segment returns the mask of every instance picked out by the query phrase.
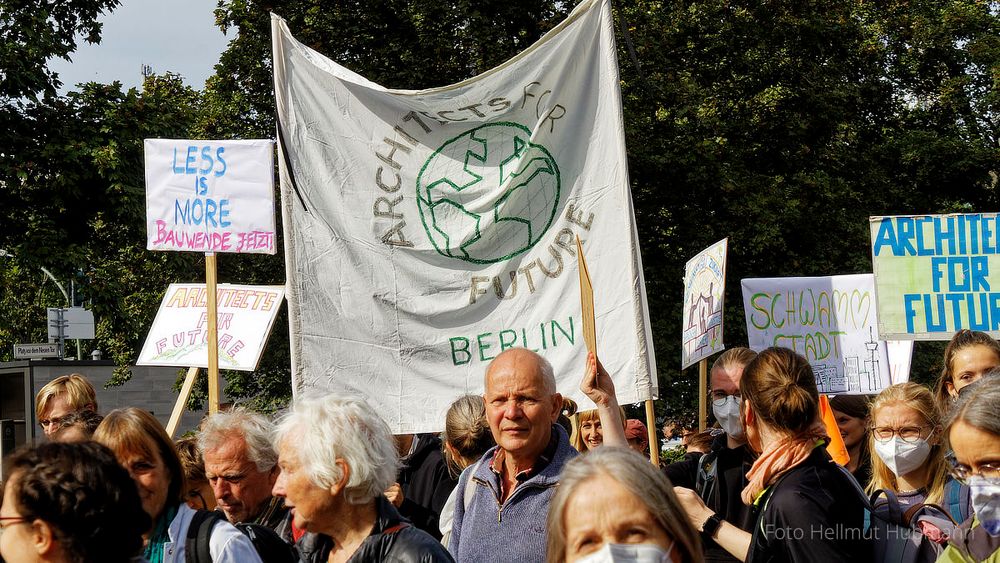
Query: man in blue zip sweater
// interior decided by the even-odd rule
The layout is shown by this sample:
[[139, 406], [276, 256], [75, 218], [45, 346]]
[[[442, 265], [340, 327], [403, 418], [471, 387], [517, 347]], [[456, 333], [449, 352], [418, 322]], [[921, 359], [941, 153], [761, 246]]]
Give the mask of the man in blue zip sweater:
[[484, 398], [487, 418], [497, 446], [486, 453], [472, 469], [464, 473], [457, 487], [453, 528], [449, 549], [458, 562], [513, 561], [544, 561], [546, 552], [546, 519], [548, 507], [564, 463], [576, 455], [563, 428], [555, 423], [562, 408], [562, 396], [557, 392], [552, 366], [538, 354], [523, 348], [513, 348], [503, 352], [492, 361], [486, 372]]

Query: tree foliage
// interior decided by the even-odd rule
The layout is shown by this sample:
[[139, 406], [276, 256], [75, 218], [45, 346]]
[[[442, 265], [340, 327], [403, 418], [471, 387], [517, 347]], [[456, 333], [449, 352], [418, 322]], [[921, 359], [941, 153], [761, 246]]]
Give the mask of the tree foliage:
[[80, 38], [90, 43], [100, 42], [101, 25], [97, 17], [121, 4], [119, 0], [68, 0], [57, 2], [4, 0], [0, 5], [0, 37], [4, 37], [0, 45], [0, 100], [5, 106], [24, 98], [36, 100], [40, 94], [53, 97], [61, 84], [57, 75], [46, 66], [51, 58], [69, 59]]
[[[733, 3], [722, 0], [620, 0], [615, 6], [630, 175], [642, 249], [661, 387], [660, 417], [691, 419], [697, 404], [695, 372], [680, 372], [681, 282], [685, 261], [723, 236], [730, 239], [725, 339], [729, 346], [746, 343], [739, 280], [746, 277], [844, 274], [871, 271], [867, 218], [872, 215], [992, 210], [997, 208], [997, 163], [1000, 156], [1000, 4], [970, 0], [912, 0], [873, 4], [856, 0]], [[17, 259], [0, 258], [4, 315], [0, 321], [1, 355], [15, 342], [43, 337], [40, 309], [60, 298], [37, 272], [44, 264], [64, 279], [74, 274], [83, 280], [100, 322], [97, 344], [124, 366], [132, 361], [168, 282], [201, 280], [199, 255], [146, 252], [143, 241], [141, 140], [146, 137], [272, 138], [275, 132], [269, 13], [283, 16], [299, 40], [371, 80], [393, 88], [425, 88], [456, 82], [492, 68], [528, 46], [568, 14], [572, 2], [536, 0], [393, 0], [320, 2], [316, 0], [219, 0], [216, 23], [233, 37], [203, 92], [189, 91], [173, 76], [151, 77], [140, 92], [93, 84], [60, 99], [50, 95], [54, 79], [30, 64], [8, 67], [9, 52], [69, 54], [62, 26], [36, 45], [5, 41], [3, 94], [22, 97], [0, 156], [0, 180], [4, 195], [0, 247], [13, 251]], [[290, 395], [287, 330], [283, 316], [274, 330], [258, 372], [228, 374], [230, 394], [270, 409]], [[279, 256], [221, 256], [220, 282], [283, 284], [283, 257]], [[941, 345], [918, 345], [913, 376], [926, 382], [939, 371]], [[69, 2], [77, 16], [63, 19], [85, 34], [99, 30], [91, 12], [116, 2]], [[31, 92], [49, 92], [47, 99], [31, 101]]]

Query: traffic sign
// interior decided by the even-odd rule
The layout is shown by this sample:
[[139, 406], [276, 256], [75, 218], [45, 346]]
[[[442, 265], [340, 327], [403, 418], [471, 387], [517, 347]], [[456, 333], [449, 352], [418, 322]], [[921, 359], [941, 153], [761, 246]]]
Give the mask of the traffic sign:
[[59, 339], [59, 320], [63, 322], [63, 338], [68, 339], [79, 339], [90, 340], [95, 338], [95, 323], [93, 313], [89, 310], [80, 307], [62, 308], [62, 319], [59, 318], [59, 308], [48, 308], [47, 312], [49, 328], [48, 333], [49, 339]]
[[34, 344], [14, 344], [14, 359], [28, 359], [57, 358], [59, 355], [59, 345], [56, 343], [38, 343]]

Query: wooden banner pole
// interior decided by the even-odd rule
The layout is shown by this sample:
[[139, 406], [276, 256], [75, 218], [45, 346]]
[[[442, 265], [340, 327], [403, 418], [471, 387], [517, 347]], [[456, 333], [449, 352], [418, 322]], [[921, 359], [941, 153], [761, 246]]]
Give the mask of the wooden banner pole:
[[656, 425], [654, 407], [652, 399], [645, 400], [646, 420], [650, 458], [651, 463], [655, 466], [659, 468], [659, 451], [658, 442], [656, 436]]
[[698, 426], [699, 432], [704, 431], [707, 425], [707, 359], [702, 359], [699, 363], [699, 383], [698, 387], [699, 405]]
[[189, 368], [183, 384], [166, 427], [166, 432], [172, 440], [179, 424], [194, 384], [196, 381], [199, 370], [196, 366]]
[[217, 290], [217, 277], [216, 256], [214, 252], [206, 252], [206, 276], [207, 310], [208, 379], [209, 415], [216, 414], [219, 410], [219, 371], [218, 367]]

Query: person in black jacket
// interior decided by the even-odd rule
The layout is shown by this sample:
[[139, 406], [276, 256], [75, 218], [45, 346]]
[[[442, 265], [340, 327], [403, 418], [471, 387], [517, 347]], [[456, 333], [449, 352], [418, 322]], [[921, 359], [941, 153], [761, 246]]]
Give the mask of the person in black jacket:
[[401, 457], [401, 465], [396, 484], [387, 491], [386, 495], [398, 510], [400, 514], [408, 519], [417, 527], [427, 532], [437, 539], [442, 537], [439, 522], [442, 510], [457, 482], [451, 475], [444, 457], [441, 440], [436, 434], [396, 435], [396, 444]]
[[[353, 563], [380, 563], [386, 561], [401, 563], [418, 563], [444, 561], [453, 561], [449, 554], [447, 560], [437, 549], [442, 546], [410, 524], [385, 497], [376, 499], [377, 517], [371, 533], [349, 559]], [[296, 546], [298, 550], [301, 563], [327, 563], [329, 555], [334, 546], [334, 541], [329, 535], [307, 533]]]
[[849, 561], [853, 563], [873, 561], [873, 546], [864, 526], [866, 499], [854, 479], [842, 468], [833, 462], [824, 447], [828, 439], [819, 412], [819, 400], [813, 371], [805, 358], [786, 348], [770, 348], [760, 353], [745, 369], [740, 384], [742, 399], [741, 415], [748, 443], [759, 455], [747, 476], [747, 485], [741, 493], [742, 502], [753, 507], [754, 522], [751, 534], [721, 519], [691, 490], [677, 487], [676, 491], [693, 525], [740, 560], [750, 562]]
[[273, 490], [292, 509], [294, 526], [307, 532], [296, 545], [303, 563], [320, 563], [333, 559], [360, 563], [386, 561], [431, 563], [454, 561], [439, 542], [401, 516], [382, 493], [394, 482], [399, 465], [394, 443], [388, 427], [369, 405], [358, 399], [329, 396], [298, 399], [277, 425], [276, 440], [281, 470]]
[[[667, 465], [663, 470], [674, 486], [695, 490], [706, 505], [722, 519], [745, 531], [749, 531], [753, 522], [752, 509], [741, 501], [741, 493], [747, 484], [746, 475], [757, 456], [747, 445], [739, 415], [740, 393], [740, 381], [746, 365], [756, 357], [756, 353], [747, 348], [738, 347], [729, 349], [719, 356], [712, 365], [710, 380], [710, 397], [713, 413], [724, 432], [715, 438], [708, 453]], [[735, 558], [710, 538], [705, 537], [702, 542], [706, 562], [736, 562]]]

